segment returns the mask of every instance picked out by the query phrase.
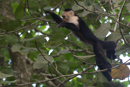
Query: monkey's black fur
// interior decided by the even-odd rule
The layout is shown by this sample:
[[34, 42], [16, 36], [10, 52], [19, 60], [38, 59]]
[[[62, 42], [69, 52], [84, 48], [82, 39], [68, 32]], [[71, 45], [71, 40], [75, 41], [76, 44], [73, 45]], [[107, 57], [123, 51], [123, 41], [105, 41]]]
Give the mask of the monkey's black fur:
[[[108, 58], [110, 59], [114, 59], [116, 58], [115, 53], [116, 43], [112, 41], [102, 41], [97, 38], [91, 31], [87, 25], [79, 16], [75, 15], [76, 16], [78, 17], [78, 21], [79, 25], [78, 27], [74, 24], [73, 23], [63, 22], [61, 18], [62, 17], [60, 17], [54, 13], [49, 11], [45, 11], [45, 12], [50, 14], [54, 20], [58, 25], [58, 27], [66, 27], [66, 28], [71, 30], [80, 40], [86, 43], [88, 43], [92, 45], [93, 47], [93, 51], [96, 57], [95, 56], [96, 63], [100, 70], [102, 70], [107, 68], [110, 69], [104, 72], [102, 72], [105, 77], [106, 77], [109, 82], [110, 80], [111, 82], [112, 78], [109, 73], [110, 71], [111, 73], [110, 67], [111, 69], [111, 65], [107, 60], [103, 49], [106, 49], [106, 53]], [[73, 10], [71, 9], [65, 9], [64, 12], [67, 12]]]

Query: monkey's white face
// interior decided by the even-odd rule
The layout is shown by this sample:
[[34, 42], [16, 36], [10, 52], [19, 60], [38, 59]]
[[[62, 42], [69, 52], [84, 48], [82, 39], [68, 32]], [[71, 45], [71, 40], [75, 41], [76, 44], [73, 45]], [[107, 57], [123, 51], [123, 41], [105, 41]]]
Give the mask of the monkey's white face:
[[62, 20], [65, 22], [72, 23], [76, 25], [78, 28], [79, 25], [78, 20], [78, 16], [75, 16], [74, 12], [72, 11], [64, 11], [62, 14], [62, 18], [63, 16]]
[[73, 16], [74, 16], [74, 12], [72, 11], [64, 11], [62, 14], [62, 18], [63, 16], [62, 20], [65, 22], [68, 22], [69, 18]]

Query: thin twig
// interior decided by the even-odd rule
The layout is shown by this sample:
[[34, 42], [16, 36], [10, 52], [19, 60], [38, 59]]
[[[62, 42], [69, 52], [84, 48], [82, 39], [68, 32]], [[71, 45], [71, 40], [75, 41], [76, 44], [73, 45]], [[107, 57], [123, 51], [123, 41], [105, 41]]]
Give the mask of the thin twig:
[[[29, 25], [23, 27], [19, 29], [17, 29], [13, 31], [2, 33], [0, 33], [0, 35], [8, 34], [20, 31], [21, 30], [23, 30], [27, 28], [32, 26], [40, 21], [41, 20], [38, 20], [33, 23]], [[40, 17], [43, 18], [45, 17]]]
[[[82, 61], [75, 56], [75, 55], [68, 45], [64, 43], [69, 49], [74, 57], [78, 60], [84, 64], [86, 64], [86, 62]], [[81, 69], [82, 69], [82, 68], [81, 67]]]
[[35, 29], [36, 32], [39, 32], [43, 34], [44, 35], [49, 36], [53, 36], [53, 34], [48, 34], [41, 31], [42, 30]]
[[12, 49], [9, 47], [5, 47], [7, 46], [0, 45], [0, 47], [7, 48], [8, 49]]
[[43, 20], [38, 18], [32, 14], [29, 8], [29, 5], [28, 0], [26, 0], [28, 11], [31, 15], [33, 17], [39, 20]]
[[77, 5], [81, 7], [87, 11], [96, 13], [108, 16], [109, 17], [115, 21], [116, 22], [117, 22], [122, 25], [128, 28], [130, 28], [130, 27], [126, 25], [123, 23], [119, 22], [112, 17], [112, 16], [116, 16], [112, 14], [107, 14], [103, 12], [96, 11], [92, 11], [87, 9], [83, 6], [79, 4], [76, 0], [73, 1], [75, 1]]
[[[79, 63], [78, 60], [82, 62], [82, 61], [78, 59], [78, 58], [73, 55], [75, 55], [67, 44], [64, 43], [69, 49], [74, 57], [76, 58], [77, 62], [83, 72], [83, 69]], [[84, 62], [83, 61], [83, 63], [84, 63]], [[85, 62], [85, 64], [86, 64], [86, 63]]]
[[[52, 79], [47, 79], [48, 80], [38, 81], [38, 82], [26, 83], [26, 84], [15, 84], [19, 86], [25, 86], [25, 85], [29, 85], [34, 83], [37, 84], [37, 83], [43, 83], [48, 81], [56, 80], [56, 79], [63, 78], [63, 77], [71, 77], [66, 80], [64, 83], [65, 83], [71, 79], [77, 76], [77, 75], [83, 75], [83, 74], [95, 74], [95, 73], [100, 73], [108, 70], [107, 69], [99, 70], [94, 72], [85, 72], [94, 67], [94, 65], [89, 66], [87, 69], [84, 70], [85, 71], [79, 72], [78, 74], [69, 74], [69, 75], [63, 75], [58, 77], [52, 78]], [[122, 64], [120, 64], [112, 68], [113, 69], [113, 68], [116, 68], [119, 67], [120, 65], [122, 65]], [[61, 84], [59, 84], [59, 87], [60, 87], [61, 84], [63, 84], [63, 82]], [[126, 66], [128, 63], [126, 63]], [[95, 63], [94, 63], [95, 64]], [[123, 64], [124, 64], [124, 63]], [[1, 87], [1, 86], [0, 86]], [[58, 86], [57, 87], [58, 87]]]
[[119, 23], [120, 21], [121, 13], [122, 13], [124, 6], [126, 2], [126, 0], [125, 0], [119, 13], [118, 14], [117, 20], [118, 22], [117, 21], [114, 28], [114, 31], [116, 31], [118, 25], [119, 25], [118, 21]]
[[[128, 28], [126, 26], [123, 31], [124, 34]], [[130, 26], [130, 22], [126, 25], [129, 26]]]
[[35, 40], [35, 44], [37, 48], [37, 49], [41, 54], [46, 61], [51, 64], [51, 65], [58, 74], [62, 76], [62, 75], [54, 66], [51, 62], [47, 59], [46, 58], [42, 53], [38, 47], [37, 42]]
[[[120, 18], [124, 7], [127, 0], [125, 0], [123, 3], [122, 7], [118, 15], [119, 21], [120, 22], [120, 19], [122, 18]], [[124, 41], [128, 48], [129, 47], [130, 49], [130, 47], [127, 43], [124, 37], [120, 27], [120, 23], [119, 25], [119, 27], [120, 33]]]
[[62, 0], [62, 2], [57, 5], [53, 10], [54, 11], [55, 10], [65, 2], [67, 0]]
[[109, 0], [109, 2], [111, 6], [110, 6], [113, 13], [115, 16], [114, 8], [113, 10], [112, 4], [112, 0]]
[[66, 83], [66, 82], [75, 77], [79, 74], [81, 74], [85, 72], [94, 67], [94, 65], [89, 66], [88, 68], [81, 72], [72, 76], [61, 83], [56, 87], [60, 87]]

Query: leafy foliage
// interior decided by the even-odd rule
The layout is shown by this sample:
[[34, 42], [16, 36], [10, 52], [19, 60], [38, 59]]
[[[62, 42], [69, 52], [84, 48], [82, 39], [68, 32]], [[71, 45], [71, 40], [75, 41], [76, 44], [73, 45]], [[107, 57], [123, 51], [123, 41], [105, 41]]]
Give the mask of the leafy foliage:
[[[50, 15], [45, 14], [44, 10], [49, 10], [53, 8], [53, 11], [60, 16], [66, 7], [71, 8], [85, 21], [95, 35], [99, 38], [105, 41], [113, 41], [117, 42], [116, 55], [118, 56], [118, 60], [120, 60], [119, 54], [125, 54], [129, 57], [130, 49], [130, 41], [129, 37], [130, 31], [129, 27], [130, 21], [130, 1], [128, 0], [125, 4], [123, 9], [122, 7], [125, 0], [112, 0], [112, 2], [109, 0], [19, 0], [21, 1], [15, 0], [11, 0], [10, 5], [4, 5], [9, 0], [2, 0], [2, 8], [0, 5], [0, 10], [2, 14], [0, 12], [0, 77], [1, 79], [0, 84], [4, 86], [22, 84], [33, 82], [38, 86], [43, 85], [43, 87], [53, 87], [53, 86], [57, 87], [62, 82], [65, 87], [81, 87], [85, 86], [90, 87], [123, 87], [120, 83], [113, 83], [119, 80], [115, 80], [112, 82], [107, 82], [101, 72], [96, 73], [95, 70], [96, 65], [94, 65], [95, 61], [93, 52], [91, 47], [88, 43], [87, 45], [83, 43], [77, 38], [73, 35], [71, 33], [68, 29], [62, 28], [59, 29], [52, 19]], [[80, 74], [79, 77], [72, 75], [75, 71]], [[126, 82], [121, 82], [126, 87], [130, 83]], [[119, 61], [114, 60], [113, 63], [119, 64]], [[12, 11], [8, 10], [8, 8], [12, 8]], [[24, 75], [23, 78], [20, 78], [21, 75]], [[84, 70], [88, 69], [85, 74]], [[28, 75], [30, 79], [27, 81]], [[27, 80], [23, 81], [24, 77]], [[78, 4], [73, 2], [77, 1]], [[123, 32], [122, 36], [120, 32]], [[48, 79], [54, 79], [49, 81]], [[120, 9], [122, 11], [120, 14]], [[5, 12], [10, 12], [8, 14]], [[111, 33], [108, 35], [106, 34]]]

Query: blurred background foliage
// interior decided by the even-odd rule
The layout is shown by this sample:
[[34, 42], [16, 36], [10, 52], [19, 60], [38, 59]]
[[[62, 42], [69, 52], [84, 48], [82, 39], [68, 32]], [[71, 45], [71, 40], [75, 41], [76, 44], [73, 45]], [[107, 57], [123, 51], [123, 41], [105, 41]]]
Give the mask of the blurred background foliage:
[[[114, 41], [117, 43], [116, 54], [119, 57], [113, 61], [108, 60], [114, 66], [118, 65], [124, 62], [120, 58], [121, 53], [125, 58], [125, 56], [130, 57], [130, 0], [124, 0], [0, 0], [0, 81], [0, 86], [5, 87], [5, 86], [16, 87], [32, 87], [30, 86], [42, 87], [75, 87], [127, 87], [129, 83], [128, 79], [120, 83], [120, 80], [114, 79], [113, 82], [107, 82], [101, 72], [97, 73], [98, 69], [96, 65], [95, 66], [95, 61], [92, 47], [88, 43], [87, 45], [83, 43], [72, 34], [68, 29], [62, 28], [58, 28], [56, 23], [53, 20], [49, 14], [45, 14], [44, 10], [50, 10], [54, 12], [60, 16], [65, 8], [72, 8], [76, 13], [78, 15], [85, 21], [93, 33], [100, 39], [104, 41]], [[92, 68], [86, 71], [86, 74], [82, 71], [90, 67]], [[77, 76], [71, 75], [75, 73], [81, 73]], [[129, 65], [129, 61], [125, 62]], [[74, 3], [78, 1], [78, 4]], [[90, 66], [94, 65], [94, 67]], [[127, 2], [124, 4], [125, 1]], [[64, 84], [61, 86], [59, 85]]]

